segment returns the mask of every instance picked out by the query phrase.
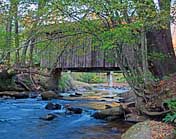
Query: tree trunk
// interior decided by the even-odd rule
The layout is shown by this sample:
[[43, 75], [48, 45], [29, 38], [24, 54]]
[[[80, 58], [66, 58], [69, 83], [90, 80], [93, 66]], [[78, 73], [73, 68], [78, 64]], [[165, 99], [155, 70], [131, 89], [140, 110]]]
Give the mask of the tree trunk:
[[170, 24], [170, 7], [171, 3], [170, 0], [160, 0], [158, 1], [159, 7], [161, 12], [164, 12], [168, 15], [165, 20], [164, 23], [157, 23], [167, 27], [166, 29], [153, 29], [153, 30], [148, 32], [147, 34], [147, 38], [148, 48], [149, 55], [156, 54], [156, 55], [161, 54], [163, 58], [153, 58], [149, 59], [149, 69], [153, 74], [154, 76], [159, 78], [161, 79], [165, 76], [167, 76], [176, 72], [176, 59], [173, 47], [172, 40]]
[[10, 4], [9, 16], [6, 24], [6, 40], [7, 52], [6, 61], [7, 59], [7, 64], [10, 65], [10, 50], [12, 43], [12, 4]]
[[56, 68], [52, 70], [50, 75], [51, 75], [49, 79], [47, 80], [46, 85], [46, 89], [51, 90], [58, 90], [58, 86], [59, 80], [61, 76], [61, 70], [60, 70], [57, 68]]
[[31, 40], [30, 48], [29, 59], [30, 57], [29, 63], [30, 61], [30, 66], [33, 66], [33, 52], [35, 45], [34, 46], [35, 40], [33, 37]]
[[[149, 62], [149, 69], [153, 74], [154, 76], [159, 78], [162, 79], [163, 77], [176, 72], [176, 59], [173, 47], [171, 35], [170, 28], [168, 29], [158, 30], [152, 31], [147, 33], [148, 53], [152, 58], [150, 58], [148, 62]], [[156, 55], [154, 54], [158, 55], [159, 53], [159, 58], [153, 58], [153, 54]]]
[[[19, 31], [18, 26], [19, 28], [18, 21], [18, 1], [15, 1], [14, 6], [14, 12], [15, 26], [15, 47], [18, 48], [19, 48]], [[16, 59], [16, 63], [19, 63], [19, 51], [20, 50], [16, 49], [16, 54], [15, 52]]]
[[29, 38], [24, 45], [25, 45], [23, 48], [21, 56], [21, 64], [24, 65], [26, 64], [26, 60], [27, 52], [30, 42]]

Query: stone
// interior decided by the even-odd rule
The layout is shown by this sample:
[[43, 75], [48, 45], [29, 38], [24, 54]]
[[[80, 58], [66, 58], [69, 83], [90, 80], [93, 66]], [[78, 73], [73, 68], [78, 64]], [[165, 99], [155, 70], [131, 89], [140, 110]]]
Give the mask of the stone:
[[152, 121], [148, 120], [147, 121], [141, 122], [134, 125], [130, 128], [122, 135], [121, 139], [174, 139], [176, 138], [174, 130], [174, 127], [165, 123], [160, 122], [156, 121]]
[[116, 116], [109, 116], [104, 119], [109, 122], [114, 121], [120, 118]]
[[16, 99], [13, 97], [7, 96], [3, 95], [5, 96], [2, 96], [2, 99]]
[[73, 93], [75, 94], [71, 94], [68, 96], [73, 97], [81, 97], [83, 95], [79, 93]]
[[105, 109], [108, 109], [113, 107], [110, 105], [105, 105]]
[[29, 94], [29, 98], [36, 98], [40, 95], [36, 92], [30, 92]]
[[130, 113], [132, 114], [127, 114], [125, 117], [125, 121], [135, 123], [142, 122], [147, 120], [147, 117], [146, 117], [139, 115], [134, 114]]
[[120, 134], [120, 131], [117, 129], [119, 128], [113, 127], [111, 129], [112, 134], [113, 133]]
[[105, 120], [109, 118], [107, 117], [113, 117], [113, 119], [115, 119], [119, 118], [123, 115], [123, 111], [121, 107], [119, 106], [120, 107], [115, 107], [103, 110], [97, 112], [92, 115], [92, 117], [96, 118], [97, 119], [105, 119]]
[[45, 92], [44, 92], [41, 94], [42, 100], [46, 100], [57, 99], [58, 98], [57, 94], [53, 91], [47, 91]]
[[92, 90], [92, 86], [90, 84], [78, 81], [74, 80], [72, 80], [72, 85], [75, 87], [73, 88], [77, 88], [75, 89], [78, 90], [81, 92], [87, 91], [88, 90]]
[[47, 114], [46, 116], [40, 117], [40, 119], [48, 121], [50, 121], [56, 118], [57, 116], [53, 114]]
[[123, 99], [119, 101], [124, 103], [125, 102], [126, 103], [135, 102], [136, 98], [135, 93], [131, 90], [128, 91], [123, 93], [118, 94], [119, 97], [123, 98]]
[[84, 111], [80, 108], [78, 108], [68, 107], [67, 110], [72, 113], [75, 114], [80, 114]]
[[58, 104], [54, 104], [50, 102], [45, 106], [45, 109], [50, 110], [60, 110], [62, 107], [62, 105]]
[[10, 91], [3, 91], [5, 92], [0, 92], [0, 97], [4, 97], [5, 96], [11, 98], [19, 99], [28, 98], [29, 96], [30, 95], [26, 92], [22, 92]]

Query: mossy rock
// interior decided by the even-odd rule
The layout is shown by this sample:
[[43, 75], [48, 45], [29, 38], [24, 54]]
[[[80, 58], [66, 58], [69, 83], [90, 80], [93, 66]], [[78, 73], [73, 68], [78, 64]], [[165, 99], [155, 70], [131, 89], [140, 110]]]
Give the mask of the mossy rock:
[[148, 121], [141, 122], [136, 124], [130, 128], [122, 135], [122, 139], [175, 139], [176, 137], [174, 133], [174, 127], [165, 123], [154, 121], [146, 120]]

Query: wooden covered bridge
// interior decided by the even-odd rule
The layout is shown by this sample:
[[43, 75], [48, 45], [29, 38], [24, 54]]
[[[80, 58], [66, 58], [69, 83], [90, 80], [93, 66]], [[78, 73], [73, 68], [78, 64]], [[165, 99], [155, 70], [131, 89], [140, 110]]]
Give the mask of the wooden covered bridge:
[[48, 54], [52, 57], [50, 57], [47, 59], [46, 60], [46, 55], [44, 56], [45, 58], [41, 59], [41, 66], [46, 67], [52, 67], [54, 62], [53, 57], [56, 58], [57, 68], [60, 71], [82, 72], [106, 72], [107, 74], [107, 78], [109, 86], [113, 86], [113, 71], [120, 71], [120, 69], [116, 60], [115, 59], [114, 53], [111, 51], [107, 51], [99, 49], [101, 48], [95, 47], [79, 47], [75, 48], [75, 47], [71, 49], [67, 49], [63, 50], [59, 56], [54, 56], [54, 54]]
[[[62, 32], [54, 34], [54, 37], [53, 35], [53, 31], [52, 34], [49, 34], [49, 38], [60, 38], [52, 42], [52, 47], [48, 47], [46, 50], [41, 53], [40, 54], [40, 67], [49, 68], [49, 69], [53, 67], [54, 64], [59, 71], [63, 71], [84, 72], [106, 72], [108, 76], [109, 84], [110, 85], [112, 85], [112, 71], [120, 71], [120, 69], [117, 60], [117, 53], [115, 49], [107, 50], [109, 49], [103, 49], [102, 50], [101, 45], [95, 43], [90, 36], [86, 36], [78, 35], [75, 37], [71, 36], [62, 38], [63, 34]], [[126, 53], [126, 51], [124, 48], [124, 52]]]
[[75, 28], [71, 25], [75, 23], [69, 23], [65, 25], [61, 24], [52, 26], [52, 25], [45, 26], [40, 35], [41, 39], [47, 39], [52, 41], [52, 46], [49, 47], [39, 54], [40, 56], [40, 66], [50, 68], [54, 65], [53, 64], [57, 62], [57, 68], [58, 68], [63, 71], [70, 71], [85, 72], [110, 71], [118, 71], [120, 70], [116, 58], [116, 52], [112, 50], [108, 50], [102, 49], [100, 44], [99, 44], [93, 39], [91, 35], [87, 35], [79, 33], [76, 35], [70, 35], [71, 30], [73, 32], [71, 33], [79, 32], [79, 27], [75, 29]]

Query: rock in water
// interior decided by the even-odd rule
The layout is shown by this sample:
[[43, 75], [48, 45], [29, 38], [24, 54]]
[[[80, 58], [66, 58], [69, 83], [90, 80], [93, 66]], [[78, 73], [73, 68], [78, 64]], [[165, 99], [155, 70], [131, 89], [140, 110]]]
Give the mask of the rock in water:
[[29, 98], [37, 98], [39, 95], [39, 93], [35, 92], [30, 92], [29, 94]]
[[68, 107], [67, 110], [74, 114], [81, 114], [83, 110], [80, 108], [78, 108]]
[[47, 91], [45, 92], [44, 92], [41, 94], [42, 100], [46, 100], [57, 99], [58, 97], [56, 93], [52, 91]]
[[57, 116], [53, 114], [48, 114], [48, 115], [41, 117], [40, 118], [40, 119], [48, 121], [50, 121], [56, 118]]
[[45, 109], [52, 110], [57, 110], [61, 109], [62, 106], [59, 104], [54, 104], [50, 102], [45, 106]]
[[148, 121], [141, 122], [136, 124], [130, 128], [122, 135], [122, 139], [175, 139], [176, 137], [174, 131], [174, 127], [165, 123], [154, 121], [146, 120]]
[[1, 97], [5, 96], [13, 98], [18, 99], [28, 98], [29, 96], [30, 95], [26, 92], [22, 92], [8, 91], [3, 91], [5, 92], [0, 92], [0, 97]]
[[71, 94], [68, 96], [73, 97], [79, 97], [83, 95], [79, 93], [74, 93], [76, 94]]
[[123, 111], [121, 107], [113, 107], [115, 108], [111, 108], [103, 110], [102, 110], [93, 114], [92, 117], [93, 117], [97, 119], [103, 119], [108, 120], [109, 118], [112, 119], [111, 117], [113, 117], [113, 119], [115, 119], [119, 118], [123, 115]]
[[110, 105], [105, 105], [105, 109], [109, 109], [113, 107]]

